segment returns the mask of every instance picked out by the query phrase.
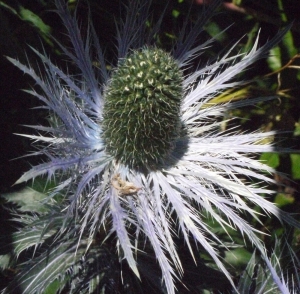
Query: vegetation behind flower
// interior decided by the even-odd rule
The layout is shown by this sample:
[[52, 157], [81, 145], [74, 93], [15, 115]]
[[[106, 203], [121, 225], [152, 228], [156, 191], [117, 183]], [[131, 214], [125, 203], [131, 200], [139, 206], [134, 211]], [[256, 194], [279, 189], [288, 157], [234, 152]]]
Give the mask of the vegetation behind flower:
[[[129, 265], [134, 274], [142, 278], [142, 288], [146, 283], [170, 293], [174, 291], [174, 277], [181, 279], [180, 274], [186, 268], [180, 251], [176, 249], [184, 239], [195, 260], [201, 263], [189, 235], [203, 246], [202, 258], [208, 252], [220, 269], [230, 278], [228, 271], [219, 260], [218, 254], [231, 245], [222, 238], [221, 227], [231, 236], [238, 236], [235, 229], [245, 233], [259, 250], [268, 267], [272, 269], [262, 244], [249, 224], [241, 218], [239, 211], [244, 211], [258, 221], [255, 210], [249, 205], [249, 201], [287, 221], [297, 225], [288, 215], [278, 210], [260, 196], [270, 192], [255, 185], [255, 178], [260, 181], [271, 182], [260, 170], [272, 171], [271, 169], [244, 155], [264, 151], [273, 151], [272, 146], [256, 144], [272, 133], [244, 135], [222, 131], [226, 122], [221, 120], [226, 111], [268, 100], [272, 97], [226, 104], [208, 105], [214, 100], [225, 94], [224, 89], [240, 86], [239, 82], [227, 82], [260, 57], [280, 39], [280, 34], [262, 49], [255, 48], [238, 60], [225, 55], [194, 72], [187, 71], [183, 83], [182, 121], [186, 130], [174, 139], [169, 162], [154, 170], [145, 164], [146, 170], [134, 170], [124, 157], [115, 155], [102, 139], [101, 120], [105, 92], [103, 88], [110, 84], [107, 64], [114, 64], [105, 60], [91, 26], [91, 36], [100, 66], [99, 72], [93, 65], [88, 53], [90, 47], [88, 43], [80, 43], [81, 38], [75, 22], [58, 0], [60, 14], [67, 25], [75, 51], [70, 51], [61, 47], [82, 73], [82, 79], [77, 75], [69, 76], [52, 64], [48, 58], [35, 51], [46, 66], [46, 78], [40, 79], [34, 71], [15, 60], [11, 61], [34, 78], [44, 93], [31, 92], [44, 102], [50, 110], [49, 126], [35, 126], [43, 135], [26, 135], [33, 139], [46, 142], [38, 154], [44, 153], [49, 161], [35, 167], [21, 178], [19, 182], [47, 173], [51, 187], [43, 194], [23, 191], [23, 195], [34, 195], [45, 204], [29, 206], [23, 203], [23, 211], [34, 211], [34, 215], [26, 213], [16, 220], [26, 225], [22, 230], [14, 234], [12, 245], [16, 257], [26, 249], [38, 244], [34, 259], [30, 258], [7, 291], [21, 289], [26, 293], [40, 292], [51, 287], [73, 291], [99, 291], [104, 288], [114, 290], [127, 286], [138, 291], [139, 283], [125, 266]], [[128, 11], [126, 20], [119, 26], [118, 55], [120, 59], [126, 58], [131, 49], [140, 49], [143, 38], [157, 35], [157, 27], [143, 36], [141, 26], [148, 14], [146, 4], [140, 6], [138, 1]], [[198, 33], [202, 21], [197, 21], [191, 32], [183, 30], [178, 36], [177, 44], [170, 50], [183, 70], [192, 66], [191, 60], [212, 41], [194, 47], [190, 46]], [[285, 280], [280, 280], [281, 272], [273, 271], [273, 280], [282, 292], [287, 291]], [[5, 255], [2, 260], [8, 260], [6, 266], [13, 266], [14, 257]], [[8, 196], [9, 200], [21, 204], [18, 197]], [[219, 228], [213, 229], [214, 225], [209, 223], [212, 218]], [[65, 260], [64, 264], [54, 262], [57, 258]], [[141, 16], [133, 22], [132, 14]], [[181, 228], [177, 237], [175, 224]], [[145, 270], [150, 263], [154, 271]], [[154, 255], [158, 261], [160, 269], [156, 267]], [[113, 252], [117, 244], [118, 256]], [[121, 286], [121, 275], [126, 277]], [[110, 262], [102, 263], [105, 256]], [[133, 114], [127, 110], [129, 120]], [[164, 283], [160, 283], [161, 275]], [[120, 129], [116, 128], [113, 135]]]

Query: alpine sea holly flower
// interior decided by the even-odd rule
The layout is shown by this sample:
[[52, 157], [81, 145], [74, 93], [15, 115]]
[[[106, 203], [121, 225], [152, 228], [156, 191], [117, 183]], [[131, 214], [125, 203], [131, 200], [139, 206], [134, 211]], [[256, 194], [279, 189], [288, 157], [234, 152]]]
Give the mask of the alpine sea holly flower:
[[[40, 90], [30, 92], [44, 103], [50, 114], [50, 126], [31, 126], [43, 134], [35, 135], [24, 135], [43, 145], [36, 154], [44, 154], [49, 161], [33, 167], [16, 182], [21, 183], [46, 174], [49, 179], [55, 178], [57, 185], [49, 195], [49, 201], [56, 195], [65, 195], [66, 221], [75, 217], [74, 227], [79, 225], [80, 230], [76, 231], [78, 242], [88, 234], [87, 250], [96, 239], [97, 233], [105, 227], [106, 237], [115, 235], [117, 251], [121, 259], [125, 259], [133, 272], [139, 277], [139, 269], [135, 252], [139, 250], [146, 250], [145, 243], [150, 244], [161, 269], [162, 280], [168, 293], [175, 293], [174, 278], [179, 278], [184, 273], [174, 240], [181, 234], [194, 257], [191, 239], [202, 246], [231, 282], [230, 275], [220, 259], [214, 245], [223, 243], [204, 222], [205, 217], [212, 218], [222, 226], [236, 229], [249, 239], [267, 260], [265, 249], [255, 230], [242, 216], [250, 215], [258, 220], [253, 204], [285, 221], [298, 225], [290, 216], [281, 211], [261, 196], [272, 193], [268, 188], [257, 186], [255, 182], [269, 183], [273, 181], [264, 173], [274, 170], [252, 158], [252, 154], [273, 151], [273, 146], [261, 142], [274, 132], [244, 134], [220, 131], [221, 121], [227, 110], [256, 103], [271, 97], [214, 105], [209, 103], [218, 93], [241, 84], [234, 80], [235, 76], [259, 59], [266, 56], [270, 48], [280, 40], [286, 31], [279, 33], [263, 47], [258, 48], [258, 39], [250, 52], [230, 57], [231, 51], [190, 74], [189, 69], [193, 61], [213, 40], [208, 41], [200, 45], [195, 45], [202, 28], [220, 1], [214, 1], [188, 32], [186, 24], [182, 29], [169, 53], [155, 43], [154, 36], [158, 34], [163, 15], [152, 30], [146, 24], [151, 1], [132, 1], [128, 4], [126, 18], [117, 28], [117, 53], [118, 61], [110, 73], [107, 69], [107, 61], [97, 39], [95, 31], [91, 24], [87, 40], [82, 39], [75, 17], [71, 15], [63, 0], [55, 0], [58, 12], [67, 30], [73, 49], [59, 45], [63, 51], [78, 68], [80, 75], [70, 76], [52, 63], [49, 58], [33, 49], [45, 66], [46, 77], [41, 77], [31, 68], [9, 58], [17, 66], [34, 79]], [[93, 65], [95, 54], [100, 68]], [[284, 288], [278, 278], [278, 286]]]

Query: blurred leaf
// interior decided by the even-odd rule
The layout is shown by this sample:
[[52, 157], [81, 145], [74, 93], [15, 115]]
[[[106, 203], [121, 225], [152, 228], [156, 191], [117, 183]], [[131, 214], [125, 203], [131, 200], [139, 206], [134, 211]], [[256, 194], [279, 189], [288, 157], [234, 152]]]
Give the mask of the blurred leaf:
[[300, 136], [300, 124], [298, 121], [295, 125], [294, 136]]
[[231, 249], [233, 250], [226, 251], [225, 256], [225, 261], [229, 264], [233, 266], [235, 267], [233, 268], [244, 268], [247, 263], [248, 263], [250, 258], [251, 258], [251, 253], [244, 248], [240, 247], [242, 248]]
[[273, 168], [275, 168], [279, 166], [280, 162], [279, 154], [277, 153], [263, 153], [260, 157], [260, 161], [261, 161], [269, 166]]
[[240, 6], [242, 4], [242, 0], [233, 0], [233, 4], [234, 4], [238, 6]]
[[270, 50], [270, 54], [267, 60], [269, 66], [272, 71], [276, 71], [280, 69], [282, 67], [281, 56], [281, 50], [279, 46], [276, 46]]
[[288, 31], [286, 35], [284, 37], [282, 41], [283, 44], [288, 54], [288, 57], [292, 58], [293, 56], [297, 54], [297, 50], [294, 45], [294, 43], [293, 36], [291, 31]]
[[18, 14], [21, 19], [28, 22], [35, 27], [44, 35], [49, 35], [51, 32], [51, 27], [45, 24], [41, 18], [37, 15], [31, 11], [21, 6], [19, 6], [19, 10]]
[[44, 23], [42, 19], [36, 14], [30, 10], [23, 7], [23, 6], [19, 5], [17, 10], [3, 2], [4, 1], [0, 1], [0, 5], [18, 17], [22, 20], [27, 22], [37, 30], [45, 41], [53, 47], [53, 43], [50, 37], [51, 32], [52, 30], [50, 26]]
[[180, 15], [180, 11], [176, 10], [178, 9], [173, 9], [172, 12], [172, 16], [176, 18]]
[[292, 175], [293, 179], [295, 179], [299, 180], [300, 178], [300, 154], [292, 154], [290, 155], [292, 167], [291, 170], [292, 168]]
[[58, 280], [54, 280], [45, 290], [43, 293], [46, 294], [53, 294], [58, 293], [59, 288], [60, 290], [61, 285], [59, 281]]
[[216, 40], [220, 42], [224, 42], [227, 38], [227, 35], [224, 30], [223, 30], [219, 27], [217, 23], [213, 22], [209, 22], [206, 26], [205, 29], [208, 34]]
[[[289, 31], [284, 37], [282, 41], [283, 46], [284, 46], [287, 53], [288, 53], [288, 57], [292, 58], [296, 53], [297, 55], [297, 50], [294, 45], [293, 35], [291, 31]], [[278, 4], [278, 8], [281, 13], [281, 18], [282, 22], [286, 23], [288, 20], [288, 18], [285, 10], [283, 5], [283, 1], [281, 0], [277, 0]]]
[[288, 194], [280, 193], [278, 193], [275, 198], [274, 202], [276, 203], [278, 207], [282, 207], [286, 205], [293, 204], [295, 202], [295, 198]]

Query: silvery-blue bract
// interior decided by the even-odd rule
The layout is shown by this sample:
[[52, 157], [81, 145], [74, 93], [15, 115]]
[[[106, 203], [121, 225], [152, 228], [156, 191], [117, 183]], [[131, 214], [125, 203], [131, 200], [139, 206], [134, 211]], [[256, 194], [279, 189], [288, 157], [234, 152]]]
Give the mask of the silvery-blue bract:
[[[182, 237], [192, 256], [198, 254], [192, 250], [192, 242], [200, 244], [232, 283], [231, 277], [215, 249], [215, 244], [224, 244], [204, 221], [208, 216], [222, 227], [237, 230], [255, 246], [267, 262], [266, 250], [255, 230], [242, 215], [258, 218], [255, 206], [259, 206], [262, 211], [275, 215], [282, 220], [293, 223], [293, 219], [261, 196], [273, 193], [265, 187], [273, 181], [265, 174], [273, 172], [271, 168], [254, 159], [252, 155], [261, 152], [273, 152], [273, 145], [263, 143], [264, 139], [273, 136], [273, 132], [239, 133], [233, 130], [229, 132], [221, 131], [222, 119], [227, 110], [254, 104], [267, 98], [262, 98], [222, 104], [209, 104], [217, 94], [241, 84], [233, 78], [260, 58], [265, 57], [269, 49], [280, 40], [285, 32], [279, 33], [263, 47], [258, 48], [258, 39], [248, 53], [231, 56], [231, 50], [192, 72], [188, 71], [193, 62], [214, 40], [210, 40], [200, 45], [195, 45], [202, 28], [220, 1], [214, 1], [194, 24], [184, 26], [177, 36], [170, 51], [155, 43], [155, 37], [159, 32], [163, 14], [157, 24], [146, 26], [151, 1], [130, 1], [124, 21], [117, 26], [117, 62], [110, 71], [106, 67], [111, 64], [100, 47], [94, 28], [90, 25], [87, 38], [83, 40], [75, 18], [62, 0], [55, 0], [57, 10], [67, 30], [72, 48], [61, 46], [63, 52], [78, 69], [80, 73], [73, 76], [54, 65], [49, 58], [33, 49], [45, 66], [46, 75], [42, 77], [31, 68], [11, 59], [13, 63], [35, 80], [36, 86], [30, 93], [42, 101], [49, 112], [50, 126], [32, 126], [38, 133], [34, 135], [24, 135], [40, 144], [38, 154], [44, 154], [47, 159], [44, 163], [34, 166], [19, 179], [18, 184], [43, 175], [55, 180], [57, 186], [50, 192], [47, 202], [49, 206], [58, 194], [64, 197], [63, 209], [58, 208], [63, 225], [57, 239], [69, 232], [68, 238], [76, 238], [76, 244], [69, 247], [62, 242], [59, 246], [66, 246], [61, 258], [77, 259], [81, 246], [88, 250], [101, 245], [108, 237], [115, 236], [114, 241], [120, 260], [125, 260], [136, 276], [140, 276], [137, 252], [147, 250], [146, 242], [152, 250], [161, 270], [162, 281], [167, 293], [175, 293], [175, 280], [181, 278], [185, 270], [179, 257], [175, 243], [178, 236]], [[44, 287], [42, 275], [26, 285], [26, 293], [33, 293]], [[274, 270], [273, 277], [282, 292], [288, 291]], [[41, 244], [47, 236], [41, 228]], [[54, 270], [53, 280], [62, 274]], [[41, 286], [34, 285], [39, 278]], [[97, 237], [101, 230], [102, 240]]]

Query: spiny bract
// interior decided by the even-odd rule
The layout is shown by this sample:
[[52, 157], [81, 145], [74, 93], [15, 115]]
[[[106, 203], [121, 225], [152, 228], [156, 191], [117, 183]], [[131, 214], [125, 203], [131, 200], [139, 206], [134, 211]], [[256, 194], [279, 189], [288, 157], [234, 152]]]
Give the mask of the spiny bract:
[[159, 163], [162, 164], [165, 157], [169, 154], [172, 149], [173, 141], [177, 137], [180, 130], [180, 109], [183, 91], [182, 84], [182, 74], [177, 62], [169, 53], [157, 48], [146, 48], [134, 52], [120, 62], [113, 74], [104, 95], [105, 101], [103, 113], [103, 136], [105, 140], [107, 151], [117, 159], [131, 167], [144, 168], [144, 167], [155, 168]]

